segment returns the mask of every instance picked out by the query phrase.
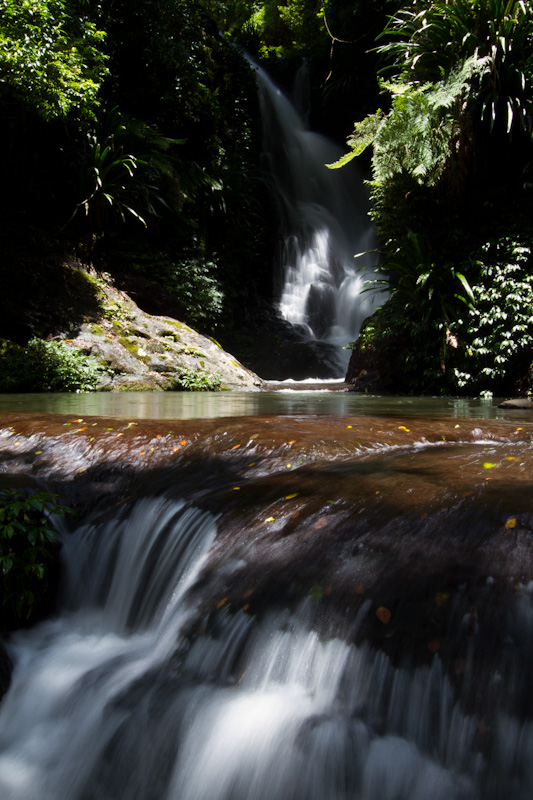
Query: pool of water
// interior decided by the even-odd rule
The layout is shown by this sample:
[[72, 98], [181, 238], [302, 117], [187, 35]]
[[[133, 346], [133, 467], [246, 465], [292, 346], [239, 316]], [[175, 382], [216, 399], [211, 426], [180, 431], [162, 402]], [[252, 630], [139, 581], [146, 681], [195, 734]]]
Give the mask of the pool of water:
[[439, 397], [410, 397], [357, 394], [340, 390], [300, 390], [280, 389], [276, 391], [254, 392], [211, 392], [199, 393], [153, 392], [22, 394], [0, 395], [0, 414], [11, 411], [106, 416], [122, 418], [163, 419], [182, 419], [274, 415], [362, 414], [396, 416], [426, 416], [479, 418], [515, 422], [533, 420], [531, 411], [498, 408], [499, 399]]

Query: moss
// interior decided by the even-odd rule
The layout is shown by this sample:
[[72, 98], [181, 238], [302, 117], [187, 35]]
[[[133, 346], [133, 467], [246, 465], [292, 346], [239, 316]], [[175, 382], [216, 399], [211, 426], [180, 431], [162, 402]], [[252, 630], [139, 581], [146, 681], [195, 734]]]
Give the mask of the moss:
[[103, 328], [99, 325], [97, 323], [93, 323], [88, 327], [90, 328], [90, 332], [96, 335], [103, 337], [105, 337], [105, 332]]

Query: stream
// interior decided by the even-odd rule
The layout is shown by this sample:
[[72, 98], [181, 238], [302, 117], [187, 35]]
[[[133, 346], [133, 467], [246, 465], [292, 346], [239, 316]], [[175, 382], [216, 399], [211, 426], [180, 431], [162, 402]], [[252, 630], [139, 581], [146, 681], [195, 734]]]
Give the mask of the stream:
[[0, 398], [0, 478], [2, 485], [48, 486], [79, 511], [75, 522], [61, 522], [63, 575], [56, 615], [30, 630], [14, 633], [5, 644], [14, 663], [12, 683], [0, 706], [0, 797], [4, 800], [460, 800], [529, 800], [533, 791], [533, 694], [529, 685], [533, 659], [533, 426], [525, 412], [504, 411], [487, 402], [363, 397], [340, 392], [279, 392], [227, 398], [150, 395], [159, 412], [132, 405], [132, 397], [70, 396], [67, 407], [31, 407], [31, 398]]

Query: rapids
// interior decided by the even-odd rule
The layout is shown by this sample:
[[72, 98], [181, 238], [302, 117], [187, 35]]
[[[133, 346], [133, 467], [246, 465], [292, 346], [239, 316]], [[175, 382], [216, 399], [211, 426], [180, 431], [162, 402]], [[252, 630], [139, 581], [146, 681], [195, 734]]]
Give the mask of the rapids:
[[1, 484], [48, 485], [79, 510], [78, 522], [62, 529], [63, 578], [56, 616], [10, 637], [7, 646], [15, 666], [11, 685], [0, 707], [0, 797], [4, 800], [427, 800], [529, 800], [533, 790], [533, 694], [529, 688], [533, 657], [533, 494], [531, 490], [533, 424], [521, 422], [455, 418], [352, 415], [301, 415], [147, 421], [13, 412], [0, 431]]

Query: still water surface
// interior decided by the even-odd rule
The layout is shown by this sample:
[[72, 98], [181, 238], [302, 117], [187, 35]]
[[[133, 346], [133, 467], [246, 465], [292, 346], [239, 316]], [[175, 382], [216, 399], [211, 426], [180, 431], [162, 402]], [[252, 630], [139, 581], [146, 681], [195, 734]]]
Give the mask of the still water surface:
[[370, 415], [460, 417], [505, 420], [513, 422], [533, 419], [530, 411], [499, 409], [497, 399], [438, 397], [409, 397], [357, 394], [340, 390], [317, 390], [307, 391], [282, 389], [277, 391], [253, 392], [208, 392], [202, 393], [152, 392], [25, 394], [0, 395], [0, 414], [10, 411], [107, 416], [127, 418], [158, 419], [182, 419], [274, 415], [372, 414]]

